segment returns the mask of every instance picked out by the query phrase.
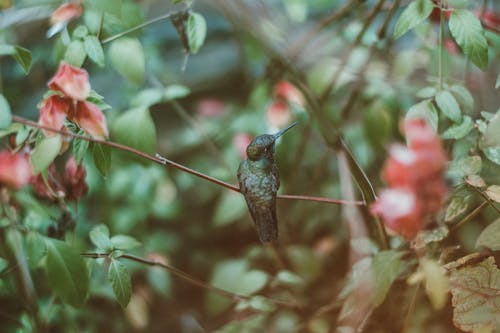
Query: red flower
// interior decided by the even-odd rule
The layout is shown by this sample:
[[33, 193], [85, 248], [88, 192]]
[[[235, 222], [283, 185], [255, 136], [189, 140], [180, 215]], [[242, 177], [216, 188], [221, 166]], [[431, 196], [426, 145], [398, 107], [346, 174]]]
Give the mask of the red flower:
[[47, 83], [50, 89], [62, 92], [68, 97], [75, 100], [83, 101], [90, 95], [90, 84], [88, 78], [88, 73], [83, 69], [75, 67], [64, 62], [61, 62], [59, 66], [58, 70], [52, 79]]
[[75, 160], [72, 155], [68, 160], [65, 167], [64, 183], [66, 190], [66, 196], [68, 200], [73, 201], [78, 201], [82, 197], [88, 192], [88, 186], [85, 181], [86, 175], [86, 170], [82, 164], [77, 165]]
[[28, 155], [24, 153], [13, 153], [5, 150], [0, 152], [0, 183], [8, 186], [9, 187], [18, 189], [28, 184], [31, 178], [32, 174], [32, 170], [29, 161]]
[[304, 105], [304, 97], [302, 93], [293, 85], [287, 81], [282, 80], [276, 83], [274, 87], [273, 93], [276, 99], [282, 100], [286, 102], [300, 105]]
[[196, 112], [199, 116], [206, 117], [216, 117], [221, 116], [225, 113], [226, 109], [225, 104], [223, 101], [213, 98], [208, 98], [201, 100], [198, 104], [196, 108]]
[[86, 101], [80, 101], [76, 103], [76, 108], [71, 116], [70, 114], [70, 119], [76, 123], [84, 130], [92, 136], [102, 139], [108, 137], [108, 130], [105, 117], [101, 110], [94, 104]]
[[82, 7], [79, 3], [71, 2], [69, 3], [65, 3], [58, 7], [52, 14], [50, 18], [50, 23], [53, 25], [57, 23], [66, 22], [81, 16], [83, 11]]
[[279, 100], [272, 103], [267, 110], [266, 117], [270, 127], [277, 128], [282, 128], [291, 123], [293, 117], [287, 103], [283, 101]]
[[390, 188], [381, 191], [377, 200], [371, 207], [371, 213], [380, 216], [383, 220], [386, 227], [408, 240], [412, 240], [422, 228], [424, 223], [421, 204], [418, 198], [412, 190], [405, 188]]
[[[57, 95], [53, 95], [44, 100], [40, 109], [40, 117], [38, 123], [43, 126], [45, 126], [56, 129], [62, 129], [64, 126], [64, 121], [68, 113], [70, 106], [70, 101]], [[50, 131], [43, 130], [44, 136], [52, 136], [58, 134]]]
[[252, 140], [253, 139], [251, 135], [244, 133], [237, 133], [233, 138], [233, 144], [235, 147], [240, 157], [243, 159], [247, 157], [246, 153], [246, 149]]
[[47, 180], [46, 182], [41, 174], [34, 176], [31, 180], [31, 184], [35, 192], [38, 196], [47, 198], [51, 200], [54, 200], [60, 197], [64, 197], [64, 190], [61, 178], [56, 169], [55, 165], [51, 164], [47, 171]]

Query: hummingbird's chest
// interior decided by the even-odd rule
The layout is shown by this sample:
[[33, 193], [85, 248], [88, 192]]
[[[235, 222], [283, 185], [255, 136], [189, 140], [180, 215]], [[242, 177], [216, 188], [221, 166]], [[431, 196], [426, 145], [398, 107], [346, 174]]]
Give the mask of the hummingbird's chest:
[[279, 180], [278, 169], [274, 163], [263, 164], [258, 161], [252, 161], [244, 160], [240, 165], [238, 172], [238, 177], [241, 189], [244, 195], [248, 195], [261, 200], [270, 200], [275, 197], [279, 186]]

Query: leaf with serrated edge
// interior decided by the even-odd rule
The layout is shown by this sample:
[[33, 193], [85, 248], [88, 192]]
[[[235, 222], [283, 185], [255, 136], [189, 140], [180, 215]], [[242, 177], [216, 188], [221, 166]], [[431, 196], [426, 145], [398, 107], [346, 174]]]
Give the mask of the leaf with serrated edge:
[[112, 259], [109, 267], [108, 274], [108, 278], [110, 282], [116, 298], [119, 304], [124, 308], [128, 305], [131, 297], [131, 290], [132, 290], [130, 274], [124, 264], [123, 264], [118, 260]]
[[496, 251], [500, 250], [500, 218], [499, 218], [488, 225], [481, 233], [476, 241], [475, 248], [485, 247], [491, 249], [492, 251]]
[[489, 257], [477, 265], [469, 265], [451, 272], [450, 278], [453, 312], [453, 322], [456, 327], [466, 332], [477, 332], [481, 329], [491, 328], [491, 331], [500, 330], [500, 292], [500, 271], [495, 264], [495, 257]]
[[465, 54], [470, 58], [472, 62], [482, 70], [486, 69], [488, 62], [488, 45], [481, 23], [471, 11], [462, 9], [453, 10], [449, 20], [449, 28], [453, 37]]
[[421, 1], [414, 1], [406, 8], [398, 19], [394, 31], [394, 37], [397, 39], [408, 31], [412, 29], [427, 18], [431, 13], [434, 7], [431, 0], [423, 0]]

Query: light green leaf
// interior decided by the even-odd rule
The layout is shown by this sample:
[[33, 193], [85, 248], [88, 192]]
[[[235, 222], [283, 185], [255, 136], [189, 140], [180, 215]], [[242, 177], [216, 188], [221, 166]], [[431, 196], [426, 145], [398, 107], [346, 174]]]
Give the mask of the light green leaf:
[[81, 67], [83, 64], [87, 55], [85, 49], [84, 44], [82, 41], [78, 40], [73, 40], [68, 46], [64, 55], [64, 60], [70, 64], [76, 67]]
[[112, 259], [109, 267], [108, 274], [108, 278], [111, 284], [113, 291], [118, 302], [124, 309], [127, 306], [130, 300], [132, 291], [131, 279], [130, 274], [124, 264], [123, 264], [118, 260]]
[[0, 95], [0, 129], [7, 129], [10, 125], [12, 121], [12, 116], [10, 107], [8, 102], [5, 97], [1, 94]]
[[86, 0], [86, 5], [88, 5], [91, 9], [99, 11], [104, 13], [108, 13], [113, 15], [119, 18], [121, 16], [122, 4], [123, 0], [105, 0], [107, 1], [99, 0]]
[[500, 147], [500, 112], [497, 112], [489, 121], [484, 133], [481, 143], [481, 147], [487, 148], [490, 147]]
[[47, 248], [46, 269], [47, 279], [55, 294], [61, 298], [65, 302], [73, 306], [78, 307], [83, 304], [87, 295], [89, 286], [89, 275], [86, 264], [80, 255], [74, 248], [63, 242], [58, 240], [51, 239], [47, 241]]
[[93, 160], [96, 167], [100, 174], [104, 177], [106, 177], [108, 173], [111, 166], [111, 147], [101, 144], [93, 143]]
[[430, 99], [425, 100], [420, 102], [412, 106], [408, 111], [406, 115], [406, 119], [419, 118], [424, 118], [431, 127], [437, 132], [438, 124], [438, 117], [437, 112], [435, 108]]
[[12, 56], [21, 67], [26, 75], [30, 70], [32, 62], [32, 58], [31, 53], [28, 49], [18, 46], [3, 44], [0, 47], [0, 56], [4, 55], [8, 55]]
[[419, 262], [420, 266], [425, 278], [425, 286], [426, 292], [429, 298], [434, 309], [437, 310], [442, 309], [445, 305], [448, 298], [449, 286], [449, 281], [444, 268], [436, 261], [431, 259], [425, 258], [421, 258]]
[[495, 264], [495, 258], [491, 256], [480, 263], [475, 265], [466, 265], [465, 267], [452, 271], [450, 277], [453, 310], [453, 321], [454, 325], [463, 331], [470, 332], [492, 332], [500, 330], [500, 295], [497, 290], [500, 290], [500, 271]]
[[437, 91], [438, 90], [434, 87], [432, 86], [428, 86], [419, 90], [416, 94], [417, 97], [421, 98], [425, 98], [425, 99], [434, 97], [436, 95]]
[[[229, 291], [236, 292], [239, 283], [239, 279], [244, 275], [247, 269], [247, 263], [243, 260], [226, 260], [221, 262], [220, 262], [215, 266], [210, 280], [210, 284], [216, 287], [224, 289]], [[232, 304], [232, 301], [213, 292], [209, 292], [205, 300], [205, 306], [207, 311], [212, 315], [219, 314], [228, 308]]]
[[500, 86], [500, 73], [497, 77], [496, 84], [495, 82], [495, 87], [497, 90]]
[[155, 125], [148, 109], [142, 108], [135, 108], [124, 113], [117, 118], [113, 127], [113, 133], [117, 141], [123, 144], [147, 153], [153, 154], [156, 149], [156, 130]]
[[190, 92], [189, 88], [185, 86], [177, 84], [173, 84], [168, 86], [164, 89], [163, 95], [163, 99], [164, 101], [168, 101], [176, 99], [179, 99], [188, 96]]
[[500, 147], [490, 147], [488, 148], [482, 148], [483, 152], [488, 159], [498, 165], [500, 165]]
[[143, 81], [145, 70], [145, 57], [142, 45], [137, 39], [125, 37], [113, 41], [108, 52], [112, 66], [122, 75], [131, 82], [138, 84]]
[[399, 276], [402, 262], [401, 259], [404, 253], [390, 250], [388, 251], [381, 251], [374, 256], [372, 262], [372, 268], [374, 276], [374, 284], [375, 282], [373, 300], [375, 306], [378, 306], [382, 304], [386, 297], [394, 280]]
[[111, 238], [111, 242], [115, 249], [124, 250], [129, 250], [137, 247], [141, 245], [141, 243], [134, 238], [130, 236], [126, 235], [116, 235], [112, 237]]
[[441, 135], [443, 139], [460, 139], [464, 137], [469, 134], [469, 133], [474, 127], [474, 123], [472, 119], [468, 116], [464, 116], [461, 124], [453, 125], [443, 132], [443, 134]]
[[473, 156], [468, 156], [454, 161], [450, 164], [449, 171], [450, 175], [460, 178], [470, 175], [472, 175], [480, 173], [482, 166], [482, 159], [478, 154]]
[[131, 101], [131, 105], [134, 107], [148, 108], [155, 104], [161, 103], [163, 100], [163, 88], [149, 88], [140, 91]]
[[484, 247], [491, 249], [492, 251], [496, 251], [500, 250], [500, 217], [493, 222], [488, 225], [480, 234], [476, 241], [475, 247], [478, 249]]
[[463, 9], [454, 9], [449, 20], [449, 28], [453, 37], [464, 53], [470, 58], [473, 63], [481, 69], [485, 70], [488, 64], [488, 46], [481, 23], [471, 11]]
[[276, 280], [281, 284], [288, 286], [296, 286], [300, 287], [304, 285], [304, 280], [298, 275], [290, 271], [283, 270], [285, 271], [280, 271], [276, 276]]
[[80, 139], [74, 138], [72, 144], [73, 156], [75, 157], [75, 161], [78, 165], [82, 162], [85, 155], [88, 149], [89, 145], [89, 141]]
[[500, 186], [498, 185], [492, 185], [488, 187], [485, 192], [490, 199], [498, 203], [500, 203]]
[[453, 85], [450, 89], [451, 93], [452, 93], [459, 104], [464, 113], [472, 113], [474, 105], [474, 100], [471, 94], [468, 89], [462, 86], [458, 85]]
[[252, 270], [247, 272], [242, 276], [238, 280], [238, 284], [236, 290], [237, 293], [247, 295], [253, 294], [265, 287], [269, 279], [269, 275], [263, 271], [257, 270]]
[[84, 37], [84, 44], [85, 50], [91, 60], [101, 67], [103, 67], [105, 59], [104, 54], [101, 43], [97, 37], [92, 35], [91, 35]]
[[433, 4], [431, 0], [416, 0], [411, 3], [403, 12], [397, 20], [394, 32], [394, 36], [396, 39], [400, 37], [408, 31], [414, 28], [428, 17], [434, 8]]
[[189, 46], [189, 51], [193, 54], [197, 53], [204, 43], [206, 36], [207, 31], [207, 27], [206, 22], [203, 16], [195, 12], [191, 12], [188, 19], [187, 24], [187, 34]]
[[107, 253], [112, 251], [113, 249], [113, 244], [110, 239], [108, 235], [99, 228], [95, 228], [90, 231], [89, 236], [92, 242], [98, 249], [100, 251]]
[[47, 169], [54, 160], [58, 155], [62, 146], [62, 139], [60, 135], [55, 135], [55, 136], [43, 138], [36, 146], [32, 153], [31, 152], [30, 161], [33, 172], [35, 175]]
[[445, 220], [446, 222], [450, 222], [454, 220], [467, 211], [471, 202], [471, 197], [468, 195], [456, 195], [458, 196], [454, 196], [450, 203], [448, 205], [446, 209], [445, 216]]
[[460, 108], [454, 96], [448, 91], [441, 91], [435, 96], [436, 103], [445, 116], [452, 120], [454, 122], [459, 124], [462, 120], [462, 116]]
[[214, 225], [221, 226], [226, 225], [239, 219], [246, 214], [247, 208], [244, 198], [241, 194], [233, 191], [224, 191], [220, 199], [218, 200], [213, 219]]
[[73, 38], [80, 39], [84, 39], [88, 34], [88, 28], [84, 25], [78, 25], [80, 26], [76, 27], [72, 34]]

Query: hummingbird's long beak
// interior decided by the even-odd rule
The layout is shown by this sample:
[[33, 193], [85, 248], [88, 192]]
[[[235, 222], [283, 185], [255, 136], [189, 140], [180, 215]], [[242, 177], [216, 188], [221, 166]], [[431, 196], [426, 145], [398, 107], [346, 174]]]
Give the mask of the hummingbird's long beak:
[[293, 123], [287, 127], [274, 134], [273, 136], [275, 140], [279, 138], [281, 136], [287, 131], [299, 123], [297, 122], [295, 122]]

